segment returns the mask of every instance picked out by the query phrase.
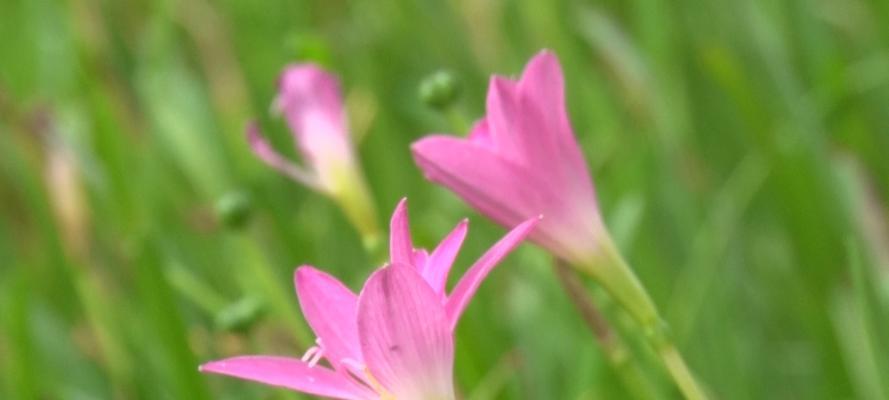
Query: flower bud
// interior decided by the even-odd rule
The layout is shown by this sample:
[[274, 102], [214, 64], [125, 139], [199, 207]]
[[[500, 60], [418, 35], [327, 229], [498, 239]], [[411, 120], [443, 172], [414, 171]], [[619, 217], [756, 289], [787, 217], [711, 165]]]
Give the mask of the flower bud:
[[220, 197], [215, 204], [215, 210], [218, 220], [226, 227], [232, 229], [242, 229], [249, 221], [251, 214], [252, 203], [250, 198], [245, 192], [239, 191], [232, 191]]
[[374, 203], [358, 160], [349, 130], [339, 82], [336, 77], [316, 64], [306, 63], [292, 65], [286, 68], [279, 79], [279, 90], [272, 109], [286, 120], [304, 165], [296, 164], [277, 151], [252, 123], [247, 130], [247, 139], [253, 151], [263, 162], [294, 180], [329, 197], [336, 202], [367, 243], [375, 242], [379, 234]]
[[460, 86], [457, 77], [451, 72], [444, 70], [440, 70], [429, 76], [421, 82], [419, 90], [419, 97], [423, 103], [437, 110], [441, 110], [449, 108], [458, 100], [460, 93]]

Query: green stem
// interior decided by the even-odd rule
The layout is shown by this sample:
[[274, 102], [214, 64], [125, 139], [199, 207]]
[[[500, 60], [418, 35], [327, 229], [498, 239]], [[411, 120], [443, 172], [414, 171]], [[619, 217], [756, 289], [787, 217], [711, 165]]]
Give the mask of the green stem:
[[336, 189], [328, 194], [341, 209], [349, 221], [360, 234], [365, 249], [369, 252], [375, 251], [380, 244], [382, 237], [377, 218], [376, 205], [363, 174], [355, 164], [347, 168], [342, 169], [339, 173], [341, 180]]
[[468, 133], [470, 126], [469, 120], [463, 112], [455, 104], [443, 110], [443, 113], [446, 117], [451, 127], [455, 132], [463, 134]]
[[687, 400], [704, 400], [708, 398], [695, 379], [684, 360], [681, 354], [672, 342], [665, 342], [657, 352], [675, 382]]
[[623, 258], [609, 236], [602, 237], [600, 251], [596, 257], [584, 263], [579, 263], [575, 266], [591, 275], [621, 304], [640, 326], [649, 345], [655, 350], [674, 382], [687, 400], [706, 400], [707, 396], [695, 379], [670, 335], [668, 326], [661, 317], [654, 303], [630, 267]]
[[639, 399], [649, 399], [658, 398], [654, 389], [635, 364], [630, 361], [630, 352], [620, 336], [616, 334], [609, 322], [587, 294], [586, 290], [577, 273], [561, 260], [554, 259], [554, 267], [556, 275], [568, 296], [574, 304], [596, 339], [612, 368], [622, 381], [626, 389]]

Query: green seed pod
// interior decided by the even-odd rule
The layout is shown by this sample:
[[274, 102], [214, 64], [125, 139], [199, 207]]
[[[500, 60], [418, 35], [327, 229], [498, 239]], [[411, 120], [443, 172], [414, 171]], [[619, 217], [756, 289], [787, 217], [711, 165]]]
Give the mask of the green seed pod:
[[215, 204], [215, 210], [217, 215], [217, 219], [225, 226], [231, 229], [241, 229], [249, 222], [252, 205], [250, 198], [247, 194], [241, 191], [232, 191], [220, 197]]
[[443, 110], [452, 106], [458, 100], [460, 93], [460, 86], [457, 77], [451, 72], [444, 70], [440, 70], [430, 75], [421, 82], [419, 89], [419, 96], [422, 102], [431, 107], [438, 110]]

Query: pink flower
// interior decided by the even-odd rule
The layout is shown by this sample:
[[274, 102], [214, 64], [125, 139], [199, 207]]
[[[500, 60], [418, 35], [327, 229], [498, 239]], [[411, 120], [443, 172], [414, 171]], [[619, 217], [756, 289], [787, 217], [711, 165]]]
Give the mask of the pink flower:
[[480, 212], [503, 226], [512, 226], [531, 216], [540, 215], [544, 217], [528, 238], [552, 253], [591, 275], [608, 290], [643, 324], [655, 324], [659, 318], [653, 303], [630, 268], [619, 255], [602, 221], [588, 167], [574, 136], [565, 108], [563, 75], [557, 57], [549, 51], [543, 51], [530, 60], [518, 82], [495, 76], [490, 80], [487, 101], [487, 113], [472, 129], [467, 139], [445, 135], [431, 135], [412, 144], [414, 159], [429, 180], [447, 187]]
[[449, 188], [480, 212], [503, 226], [512, 226], [529, 217], [541, 214], [545, 217], [529, 238], [567, 261], [575, 262], [588, 261], [596, 250], [596, 243], [606, 234], [599, 212], [594, 189], [587, 165], [575, 139], [565, 108], [563, 75], [556, 56], [548, 51], [542, 51], [531, 60], [517, 82], [498, 76], [491, 78], [487, 100], [487, 115], [475, 124], [467, 139], [445, 135], [433, 135], [424, 138], [411, 145], [415, 160], [428, 179]]
[[309, 349], [302, 359], [265, 356], [241, 356], [201, 365], [200, 371], [227, 375], [320, 396], [339, 399], [420, 400], [454, 400], [453, 377], [454, 342], [453, 331], [460, 316], [482, 281], [496, 264], [524, 239], [537, 222], [537, 217], [524, 222], [511, 231], [480, 258], [460, 280], [450, 294], [444, 293], [447, 276], [467, 231], [466, 221], [461, 222], [431, 253], [413, 247], [408, 228], [406, 203], [402, 200], [392, 218], [391, 247], [391, 264], [373, 272], [358, 296], [333, 277], [310, 266], [299, 267], [295, 273], [296, 292], [305, 318], [318, 337], [317, 346]]
[[252, 150], [263, 162], [294, 180], [334, 199], [344, 210], [351, 221], [363, 234], [376, 235], [377, 231], [374, 207], [355, 155], [355, 151], [349, 135], [347, 120], [340, 92], [339, 82], [335, 77], [316, 65], [307, 63], [288, 66], [281, 75], [278, 82], [278, 95], [273, 104], [273, 109], [283, 115], [294, 137], [296, 145], [307, 168], [295, 164], [276, 151], [262, 135], [255, 123], [247, 128], [247, 136]]

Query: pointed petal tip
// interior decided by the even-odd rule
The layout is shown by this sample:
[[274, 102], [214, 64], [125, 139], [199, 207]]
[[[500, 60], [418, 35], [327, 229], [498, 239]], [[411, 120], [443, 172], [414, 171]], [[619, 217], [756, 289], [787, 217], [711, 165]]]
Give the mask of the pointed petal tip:
[[206, 362], [198, 366], [198, 371], [202, 373], [224, 373], [226, 365], [226, 360], [215, 360], [213, 361]]
[[410, 232], [410, 227], [407, 203], [407, 197], [400, 200], [393, 213], [390, 220], [390, 260], [394, 263], [410, 263], [411, 258], [414, 249]]
[[[410, 144], [410, 151], [413, 158], [416, 164], [421, 164], [428, 156], [428, 152], [435, 148], [429, 145], [435, 141], [435, 136], [429, 135], [417, 140]], [[421, 171], [425, 174], [426, 170], [421, 167]]]
[[542, 58], [546, 58], [550, 59], [555, 58], [557, 59], [557, 56], [554, 50], [548, 48], [544, 48], [540, 50], [532, 57], [532, 60]]
[[390, 219], [390, 229], [394, 227], [394, 224], [401, 221], [401, 218], [407, 218], [408, 206], [408, 201], [407, 197], [403, 197], [398, 201]]
[[[550, 88], [554, 85], [559, 88], [558, 92], [561, 92], [564, 85], [564, 79], [561, 64], [555, 52], [545, 49], [539, 52], [529, 60], [524, 69], [518, 84], [520, 91], [524, 92], [528, 90], [528, 86], [541, 86], [534, 92], [539, 93], [545, 93], [549, 92], [544, 88]], [[548, 99], [545, 101], [550, 101], [553, 99]]]
[[539, 215], [529, 218], [516, 226], [506, 235], [508, 236], [513, 234], [514, 232], [522, 237], [519, 241], [522, 241], [539, 222], [543, 220], [544, 216], [543, 214], [537, 214]]
[[294, 281], [298, 284], [305, 281], [306, 279], [310, 279], [311, 276], [315, 275], [318, 271], [316, 267], [306, 264], [304, 264], [297, 267], [294, 271]]
[[432, 252], [426, 263], [421, 269], [423, 277], [435, 292], [445, 296], [446, 285], [449, 273], [464, 241], [468, 231], [468, 218], [464, 218], [444, 237]]
[[442, 183], [442, 178], [449, 173], [441, 168], [441, 164], [450, 159], [455, 152], [451, 148], [456, 144], [464, 144], [469, 142], [465, 139], [455, 136], [443, 134], [430, 134], [418, 140], [411, 144], [411, 153], [415, 163], [419, 168], [425, 179], [435, 183]]
[[[226, 359], [218, 360], [210, 361], [203, 363], [198, 366], [198, 371], [201, 373], [209, 374], [207, 373], [216, 374], [225, 374], [227, 365]], [[239, 357], [235, 357], [236, 360]]]
[[288, 389], [308, 394], [329, 398], [353, 400], [374, 399], [373, 393], [365, 387], [357, 384], [347, 377], [326, 367], [318, 366], [310, 366], [306, 363], [296, 359], [274, 356], [237, 356], [231, 358], [205, 363], [199, 367], [202, 372], [218, 374]]
[[468, 218], [463, 218], [456, 224], [454, 230], [453, 228], [452, 232], [462, 232], [462, 234], [461, 235], [465, 236], [466, 232], [468, 232], [469, 220]]
[[446, 307], [451, 329], [455, 329], [460, 317], [481, 284], [493, 268], [523, 242], [540, 220], [540, 215], [526, 220], [512, 229], [497, 242], [470, 267], [454, 288], [447, 300]]
[[559, 61], [558, 57], [554, 51], [550, 49], [542, 49], [537, 53], [529, 60], [528, 65], [531, 65], [539, 63], [554, 63], [558, 65]]

